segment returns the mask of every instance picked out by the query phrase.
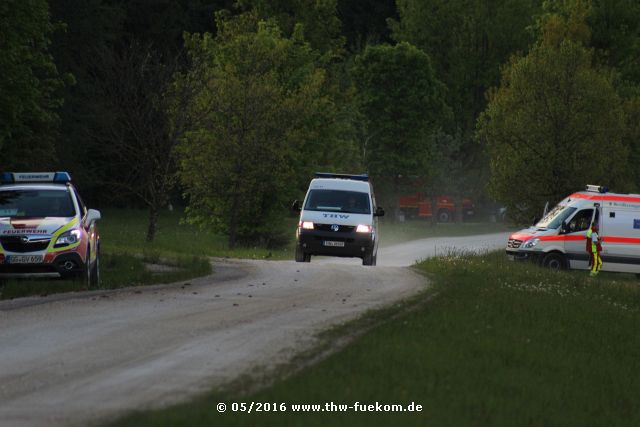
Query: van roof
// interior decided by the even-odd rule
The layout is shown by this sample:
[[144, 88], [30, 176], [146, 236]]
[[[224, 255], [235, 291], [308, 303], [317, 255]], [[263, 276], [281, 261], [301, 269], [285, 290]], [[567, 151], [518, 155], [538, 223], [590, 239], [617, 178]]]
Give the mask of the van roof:
[[589, 192], [585, 191], [583, 192], [576, 192], [569, 196], [570, 199], [580, 199], [596, 201], [610, 201], [623, 202], [640, 203], [640, 195], [636, 194], [629, 194], [607, 193], [601, 193]]
[[363, 192], [368, 193], [370, 192], [370, 186], [369, 182], [353, 180], [349, 179], [336, 179], [320, 178], [316, 178], [311, 181], [309, 189], [332, 189], [339, 190]]

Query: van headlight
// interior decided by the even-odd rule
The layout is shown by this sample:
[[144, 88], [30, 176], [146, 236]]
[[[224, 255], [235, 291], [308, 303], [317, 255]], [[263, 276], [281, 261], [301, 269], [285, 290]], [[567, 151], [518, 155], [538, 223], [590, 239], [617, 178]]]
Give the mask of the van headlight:
[[371, 232], [371, 226], [361, 224], [357, 226], [356, 231], [356, 232], [361, 233], [367, 233]]
[[299, 225], [301, 229], [312, 230], [314, 229], [314, 223], [310, 221], [301, 221]]
[[57, 239], [55, 245], [56, 247], [61, 246], [65, 246], [74, 244], [80, 241], [81, 235], [80, 230], [76, 229], [71, 230], [67, 231], [60, 235]]
[[525, 242], [522, 247], [528, 249], [530, 249], [536, 246], [540, 239], [538, 238], [533, 238], [535, 239], [531, 239]]

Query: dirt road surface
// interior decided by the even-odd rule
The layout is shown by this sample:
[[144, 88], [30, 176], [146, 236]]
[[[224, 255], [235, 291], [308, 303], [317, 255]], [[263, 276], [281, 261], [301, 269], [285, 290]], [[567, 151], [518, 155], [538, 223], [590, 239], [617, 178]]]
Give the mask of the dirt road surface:
[[314, 258], [310, 264], [280, 261], [215, 260], [216, 274], [180, 284], [32, 298], [0, 302], [0, 426], [72, 426], [98, 423], [135, 409], [153, 408], [181, 401], [257, 369], [273, 367], [314, 344], [314, 335], [329, 326], [352, 319], [366, 311], [412, 295], [426, 286], [426, 279], [405, 266], [451, 247], [480, 249], [504, 247], [507, 234], [500, 233], [474, 237], [425, 239], [379, 249], [378, 267], [364, 267], [355, 259]]

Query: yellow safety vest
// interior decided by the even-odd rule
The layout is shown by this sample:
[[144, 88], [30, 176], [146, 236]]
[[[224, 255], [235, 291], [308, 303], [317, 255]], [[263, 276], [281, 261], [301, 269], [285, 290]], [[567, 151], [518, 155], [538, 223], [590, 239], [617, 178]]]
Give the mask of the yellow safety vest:
[[586, 234], [586, 238], [590, 240], [591, 240], [591, 244], [591, 248], [592, 252], [597, 252], [597, 245], [593, 243], [594, 242], [590, 239], [592, 238], [592, 230], [593, 229], [589, 228]]

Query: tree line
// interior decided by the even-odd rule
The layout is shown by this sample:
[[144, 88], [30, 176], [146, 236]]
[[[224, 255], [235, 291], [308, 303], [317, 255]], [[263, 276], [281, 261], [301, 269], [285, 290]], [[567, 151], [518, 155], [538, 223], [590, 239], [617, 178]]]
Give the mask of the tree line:
[[143, 206], [149, 209], [148, 240], [155, 236], [158, 212], [170, 202], [185, 203], [187, 220], [227, 234], [230, 246], [258, 240], [270, 246], [283, 243], [282, 217], [291, 200], [301, 195], [313, 171], [370, 172], [381, 204], [393, 213], [398, 193], [413, 190], [418, 182], [439, 193], [490, 197], [507, 206], [514, 220], [529, 221], [547, 201], [554, 202], [587, 183], [606, 184], [619, 191], [636, 191], [640, 182], [640, 120], [640, 4], [633, 0], [383, 0], [128, 0], [25, 0], [7, 0], [0, 4], [0, 169], [69, 169], [88, 200], [103, 206]]

